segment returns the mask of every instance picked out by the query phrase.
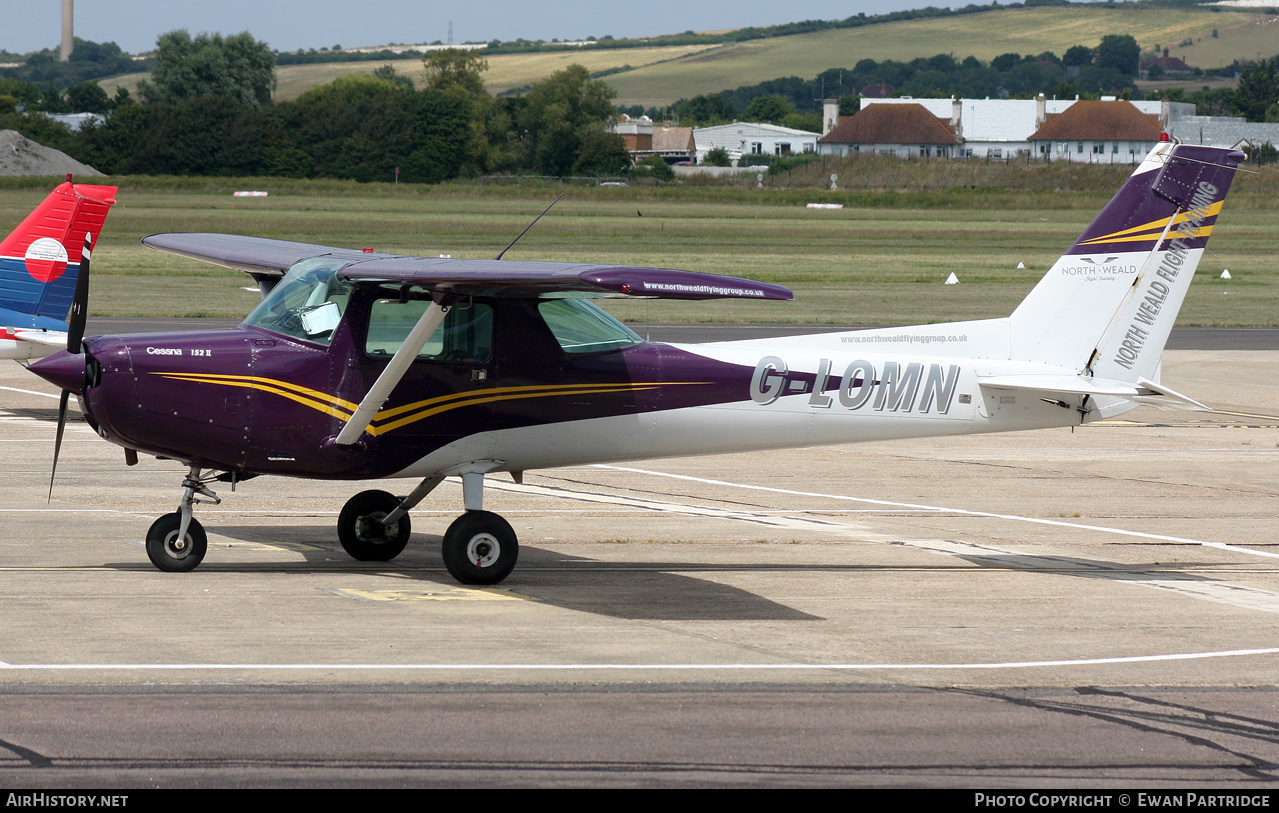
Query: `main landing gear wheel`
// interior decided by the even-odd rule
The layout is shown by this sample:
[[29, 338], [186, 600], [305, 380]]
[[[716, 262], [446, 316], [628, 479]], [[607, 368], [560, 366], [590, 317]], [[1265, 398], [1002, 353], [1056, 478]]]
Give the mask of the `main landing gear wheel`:
[[400, 499], [386, 492], [378, 490], [369, 490], [355, 495], [344, 506], [338, 519], [338, 535], [342, 546], [349, 555], [360, 561], [390, 561], [400, 554], [407, 544], [411, 531], [410, 519], [406, 514], [390, 525], [383, 524], [382, 520], [399, 506]]
[[154, 522], [148, 531], [146, 539], [146, 551], [152, 563], [161, 571], [174, 572], [185, 572], [193, 570], [202, 562], [207, 550], [207, 538], [204, 530], [198, 521], [191, 519], [185, 535], [180, 540], [178, 535], [181, 524], [181, 513], [174, 512], [162, 516]]
[[515, 566], [518, 555], [518, 542], [515, 532], [502, 516], [486, 511], [476, 510], [465, 513], [452, 523], [444, 535], [442, 552], [445, 566], [453, 577], [462, 584], [495, 585], [505, 579]]

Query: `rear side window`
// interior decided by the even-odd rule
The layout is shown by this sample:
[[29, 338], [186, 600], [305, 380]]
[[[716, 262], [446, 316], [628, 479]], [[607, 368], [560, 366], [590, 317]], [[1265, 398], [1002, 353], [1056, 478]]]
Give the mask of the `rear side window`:
[[623, 324], [591, 302], [581, 299], [551, 299], [539, 302], [538, 310], [562, 348], [569, 353], [589, 353], [622, 348], [642, 343], [642, 339]]

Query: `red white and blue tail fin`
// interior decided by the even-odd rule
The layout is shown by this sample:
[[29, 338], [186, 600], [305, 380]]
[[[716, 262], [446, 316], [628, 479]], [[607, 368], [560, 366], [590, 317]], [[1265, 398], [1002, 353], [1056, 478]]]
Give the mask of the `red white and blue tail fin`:
[[0, 244], [0, 357], [23, 358], [46, 354], [49, 350], [22, 346], [33, 342], [39, 345], [58, 344], [57, 340], [41, 333], [45, 331], [63, 331], [80, 270], [81, 256], [86, 236], [95, 245], [118, 188], [114, 186], [75, 184], [69, 180], [61, 184], [15, 229]]

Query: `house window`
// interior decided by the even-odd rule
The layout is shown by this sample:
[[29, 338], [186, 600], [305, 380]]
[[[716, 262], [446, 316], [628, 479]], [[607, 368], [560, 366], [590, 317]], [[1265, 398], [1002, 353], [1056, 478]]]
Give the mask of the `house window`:
[[994, 149], [990, 149], [988, 153], [988, 157], [995, 158], [1002, 158], [1002, 148], [996, 148]]
[[756, 155], [763, 154], [763, 146], [762, 142], [752, 142], [751, 147], [751, 154]]
[[1092, 154], [1104, 154], [1105, 150], [1105, 145], [1102, 143], [1094, 143], [1092, 149]]
[[1077, 154], [1083, 154], [1084, 150], [1084, 145], [1082, 141], [1077, 142]]
[[1119, 146], [1118, 142], [1114, 142], [1112, 146], [1112, 154], [1119, 154]]
[[774, 148], [774, 153], [778, 155], [787, 155], [791, 153], [791, 145], [787, 142], [778, 142]]

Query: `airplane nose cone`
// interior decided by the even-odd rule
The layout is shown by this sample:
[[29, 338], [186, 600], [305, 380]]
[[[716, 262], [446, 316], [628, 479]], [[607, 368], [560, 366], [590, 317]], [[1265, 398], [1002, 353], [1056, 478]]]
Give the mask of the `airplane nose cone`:
[[28, 369], [56, 386], [78, 395], [84, 394], [86, 380], [86, 357], [82, 354], [75, 354], [62, 350], [29, 365]]

